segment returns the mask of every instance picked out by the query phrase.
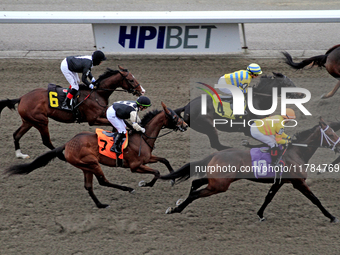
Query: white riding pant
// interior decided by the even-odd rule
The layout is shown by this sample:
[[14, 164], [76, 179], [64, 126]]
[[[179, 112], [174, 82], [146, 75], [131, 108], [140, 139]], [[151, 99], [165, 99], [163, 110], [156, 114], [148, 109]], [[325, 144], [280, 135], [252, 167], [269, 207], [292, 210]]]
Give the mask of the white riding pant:
[[124, 121], [116, 116], [116, 112], [112, 105], [107, 109], [106, 114], [107, 118], [110, 122], [117, 130], [120, 133], [126, 133], [126, 126]]
[[[217, 84], [223, 84], [227, 85], [224, 75], [220, 77]], [[219, 88], [220, 91], [227, 94], [232, 94], [230, 90], [227, 88]]]
[[275, 135], [266, 135], [260, 132], [258, 128], [257, 129], [255, 122], [250, 128], [250, 132], [253, 138], [254, 138], [266, 144], [272, 148], [276, 146], [278, 146], [275, 139]]
[[68, 65], [66, 59], [64, 59], [61, 63], [61, 64], [60, 68], [67, 81], [68, 81], [71, 86], [71, 88], [78, 90], [79, 90], [79, 85], [80, 81], [78, 73], [73, 72], [69, 70]]

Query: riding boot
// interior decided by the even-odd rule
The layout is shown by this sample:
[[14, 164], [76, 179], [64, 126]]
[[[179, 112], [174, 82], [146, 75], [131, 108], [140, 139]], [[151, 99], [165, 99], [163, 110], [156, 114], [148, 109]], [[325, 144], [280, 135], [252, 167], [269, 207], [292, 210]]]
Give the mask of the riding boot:
[[122, 153], [121, 150], [122, 141], [125, 135], [124, 133], [117, 133], [116, 137], [115, 138], [114, 143], [110, 150], [112, 152], [116, 152], [114, 153], [120, 154]]
[[72, 110], [71, 104], [71, 100], [70, 98], [66, 96], [66, 97], [61, 106], [61, 109], [68, 110]]
[[278, 165], [280, 158], [281, 154], [282, 154], [281, 150], [277, 147], [276, 146], [272, 148], [271, 149], [270, 154], [271, 152], [272, 166], [274, 167]]

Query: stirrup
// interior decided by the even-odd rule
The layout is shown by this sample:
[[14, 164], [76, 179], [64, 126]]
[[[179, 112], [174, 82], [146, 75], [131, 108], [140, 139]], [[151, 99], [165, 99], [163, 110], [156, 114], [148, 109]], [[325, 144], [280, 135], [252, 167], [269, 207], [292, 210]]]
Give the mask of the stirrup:
[[64, 103], [61, 105], [61, 109], [67, 110], [71, 110], [72, 111], [73, 110], [71, 106], [70, 106], [66, 103]]
[[121, 150], [119, 151], [116, 145], [113, 145], [110, 149], [110, 151], [115, 153], [120, 154], [122, 153]]

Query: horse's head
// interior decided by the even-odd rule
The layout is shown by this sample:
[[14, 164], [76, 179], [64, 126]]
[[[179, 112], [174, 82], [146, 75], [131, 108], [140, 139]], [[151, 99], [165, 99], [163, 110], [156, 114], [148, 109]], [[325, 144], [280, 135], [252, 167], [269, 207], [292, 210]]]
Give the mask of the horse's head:
[[162, 106], [168, 121], [166, 127], [169, 128], [176, 130], [180, 130], [182, 132], [186, 131], [188, 127], [188, 124], [178, 115], [172, 110], [171, 109], [166, 107], [166, 105], [162, 102], [161, 101]]
[[145, 91], [144, 89], [138, 82], [135, 78], [133, 74], [132, 74], [126, 69], [118, 65], [119, 69], [119, 73], [122, 75], [123, 79], [123, 83], [122, 88], [131, 93], [138, 96], [144, 95]]
[[[286, 87], [296, 87], [296, 86], [291, 79], [284, 75], [280, 73], [277, 73], [273, 72], [273, 76], [261, 75], [259, 83], [254, 86], [254, 93], [264, 94], [268, 95], [272, 95], [272, 88], [274, 87], [278, 88], [278, 95], [281, 96], [281, 88]], [[306, 95], [299, 93], [287, 93], [287, 98], [302, 98]]]
[[320, 117], [319, 125], [317, 125], [310, 129], [303, 131], [300, 132], [294, 135], [296, 138], [298, 143], [299, 142], [305, 142], [308, 140], [314, 141], [316, 143], [315, 146], [318, 146], [328, 148], [337, 152], [340, 152], [340, 138], [335, 132], [331, 126], [326, 124], [324, 120]]
[[340, 138], [330, 126], [326, 124], [322, 118], [321, 116], [320, 119], [319, 124], [320, 128], [321, 136], [320, 146], [328, 148], [337, 152], [340, 152]]

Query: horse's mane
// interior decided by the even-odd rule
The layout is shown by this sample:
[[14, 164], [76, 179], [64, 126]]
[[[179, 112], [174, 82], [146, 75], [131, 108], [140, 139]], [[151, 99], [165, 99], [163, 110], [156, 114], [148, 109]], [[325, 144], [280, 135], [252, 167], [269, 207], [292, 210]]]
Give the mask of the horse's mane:
[[327, 55], [332, 52], [332, 51], [340, 46], [340, 44], [334, 46], [328, 50], [326, 50], [328, 51], [324, 54]]
[[101, 75], [100, 75], [96, 81], [96, 83], [100, 83], [101, 81], [118, 73], [120, 72], [117, 70], [113, 70], [109, 68], [107, 68], [105, 72]]
[[309, 136], [315, 132], [315, 131], [319, 126], [320, 125], [315, 125], [315, 126], [307, 130], [301, 131], [293, 135], [296, 137], [296, 142], [300, 142], [306, 140]]
[[152, 111], [151, 111], [145, 114], [142, 119], [141, 122], [141, 126], [144, 127], [145, 127], [147, 123], [151, 121], [151, 119], [152, 119], [158, 114], [162, 111], [160, 110], [154, 110]]
[[260, 81], [254, 87], [254, 91], [255, 91], [259, 93], [266, 93], [266, 92], [271, 94], [271, 90], [273, 86], [274, 88], [274, 84], [279, 85], [277, 86], [278, 88], [282, 87], [282, 85], [277, 83], [278, 82], [273, 82], [275, 78], [282, 79], [280, 78], [284, 79], [288, 78], [284, 75], [280, 73], [272, 73], [275, 75], [269, 75], [271, 76], [265, 75], [260, 76]]

